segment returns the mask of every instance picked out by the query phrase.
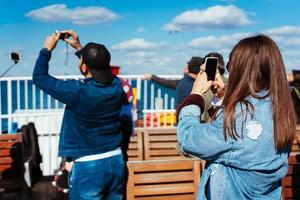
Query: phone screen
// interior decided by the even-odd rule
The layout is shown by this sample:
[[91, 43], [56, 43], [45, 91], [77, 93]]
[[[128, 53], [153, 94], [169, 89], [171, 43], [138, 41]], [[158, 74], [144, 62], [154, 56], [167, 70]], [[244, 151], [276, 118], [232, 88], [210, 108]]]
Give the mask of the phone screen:
[[207, 75], [207, 80], [215, 80], [216, 70], [217, 70], [218, 58], [216, 57], [207, 57], [205, 61], [206, 68], [205, 66], [205, 71]]

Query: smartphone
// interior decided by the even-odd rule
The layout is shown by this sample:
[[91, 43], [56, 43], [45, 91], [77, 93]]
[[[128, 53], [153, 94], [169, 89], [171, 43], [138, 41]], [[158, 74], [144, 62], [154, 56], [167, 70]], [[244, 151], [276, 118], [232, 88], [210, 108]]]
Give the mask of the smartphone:
[[11, 60], [15, 62], [19, 62], [21, 59], [20, 54], [16, 52], [11, 52], [9, 55]]
[[205, 60], [205, 71], [207, 75], [207, 79], [208, 81], [211, 80], [215, 80], [216, 70], [217, 70], [218, 58], [216, 57], [207, 57]]

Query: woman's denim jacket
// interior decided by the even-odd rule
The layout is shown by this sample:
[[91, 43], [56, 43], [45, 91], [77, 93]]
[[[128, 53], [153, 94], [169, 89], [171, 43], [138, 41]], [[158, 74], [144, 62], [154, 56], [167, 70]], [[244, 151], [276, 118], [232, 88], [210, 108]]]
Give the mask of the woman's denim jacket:
[[204, 199], [223, 200], [257, 199], [272, 200], [281, 199], [281, 182], [288, 169], [288, 160], [289, 148], [280, 152], [276, 151], [274, 144], [274, 127], [271, 101], [269, 97], [261, 100], [250, 97], [247, 99], [254, 105], [254, 115], [247, 113], [244, 107], [239, 104], [236, 108], [236, 129], [240, 137], [237, 141], [229, 137], [225, 141], [223, 133], [223, 109], [218, 113], [217, 117], [213, 122], [204, 124], [199, 122], [201, 113], [200, 107], [196, 105], [190, 105], [183, 107], [180, 112], [178, 126], [178, 137], [179, 143], [183, 151], [198, 157], [207, 161], [201, 179], [197, 195], [197, 200]]

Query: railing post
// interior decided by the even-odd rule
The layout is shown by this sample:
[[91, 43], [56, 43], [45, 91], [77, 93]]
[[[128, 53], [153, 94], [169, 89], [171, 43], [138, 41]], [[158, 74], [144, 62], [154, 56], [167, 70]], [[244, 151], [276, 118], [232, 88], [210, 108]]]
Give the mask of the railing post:
[[2, 134], [2, 83], [0, 80], [0, 134]]
[[[151, 84], [150, 91], [150, 109], [153, 110], [154, 110], [154, 84]], [[154, 113], [151, 113], [150, 116], [150, 126], [153, 127], [154, 127]]]
[[8, 80], [7, 83], [7, 106], [8, 122], [7, 126], [8, 128], [8, 133], [10, 130], [10, 128], [12, 124], [12, 80]]
[[[147, 80], [145, 80], [144, 83], [144, 105], [143, 110], [147, 110], [147, 86], [148, 88], [147, 84]], [[144, 122], [144, 127], [147, 127], [147, 115], [148, 114], [144, 113], [143, 124]]]
[[28, 80], [24, 80], [24, 104], [25, 110], [28, 110]]
[[141, 78], [137, 78], [137, 94], [135, 95], [137, 95], [136, 99], [139, 100], [141, 99], [141, 82], [142, 82]]

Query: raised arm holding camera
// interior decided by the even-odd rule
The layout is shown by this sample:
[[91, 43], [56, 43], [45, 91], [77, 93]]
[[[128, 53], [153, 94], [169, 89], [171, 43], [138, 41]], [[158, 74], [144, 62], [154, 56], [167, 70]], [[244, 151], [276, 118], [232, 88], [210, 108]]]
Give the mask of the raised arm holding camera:
[[[93, 198], [114, 200], [122, 198], [122, 191], [124, 168], [124, 162], [121, 150], [121, 140], [119, 115], [122, 109], [123, 93], [122, 86], [120, 80], [112, 74], [110, 67], [110, 54], [104, 45], [95, 43], [89, 43], [82, 48], [77, 34], [73, 30], [69, 30], [62, 32], [55, 32], [45, 40], [44, 47], [41, 51], [37, 60], [33, 74], [33, 83], [39, 88], [53, 97], [66, 105], [60, 135], [58, 156], [67, 157], [74, 162], [70, 176], [70, 188], [69, 199], [88, 199]], [[80, 57], [79, 66], [80, 71], [85, 77], [84, 81], [72, 80], [60, 80], [48, 74], [51, 52], [55, 49], [57, 42], [62, 39], [78, 51], [75, 53]]]

